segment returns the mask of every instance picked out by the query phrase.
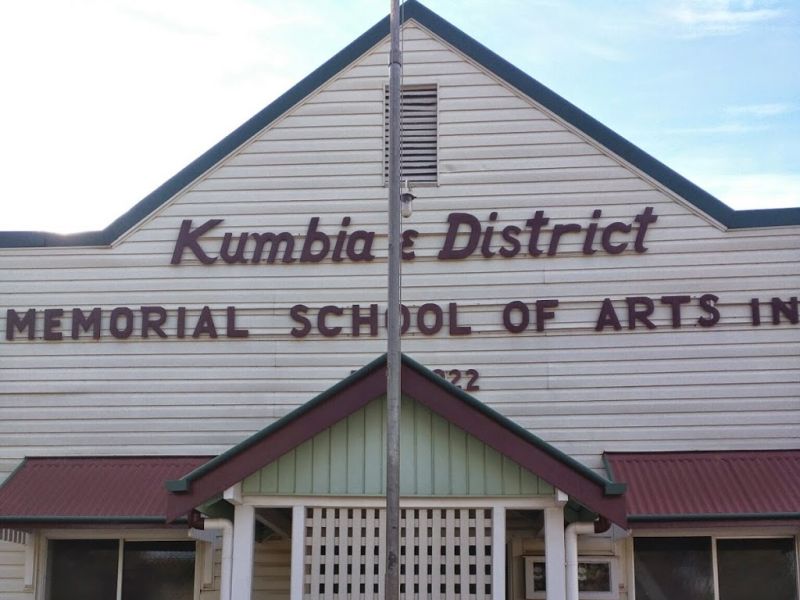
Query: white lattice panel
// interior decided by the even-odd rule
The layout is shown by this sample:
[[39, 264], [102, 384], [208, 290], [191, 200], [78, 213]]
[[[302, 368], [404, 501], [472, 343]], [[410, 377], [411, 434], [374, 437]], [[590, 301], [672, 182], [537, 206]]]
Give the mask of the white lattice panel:
[[[491, 598], [492, 563], [492, 532], [491, 509], [427, 509], [405, 509], [401, 511], [400, 570], [400, 592], [402, 600], [442, 599], [487, 600]], [[330, 600], [343, 598], [365, 600], [383, 598], [385, 510], [372, 508], [307, 508], [305, 520], [304, 579], [303, 598]]]

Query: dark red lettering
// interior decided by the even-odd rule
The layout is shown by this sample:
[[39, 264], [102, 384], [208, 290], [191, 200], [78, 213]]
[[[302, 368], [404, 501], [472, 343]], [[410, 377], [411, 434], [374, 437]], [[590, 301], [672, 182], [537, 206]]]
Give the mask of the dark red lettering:
[[[518, 301], [512, 301], [505, 306], [503, 310], [503, 323], [506, 330], [512, 333], [521, 333], [528, 327], [530, 317], [529, 310], [525, 303]], [[518, 312], [520, 316], [519, 320], [516, 324], [511, 317], [514, 312]]]
[[328, 327], [326, 321], [327, 316], [330, 314], [341, 316], [344, 312], [342, 308], [332, 305], [328, 305], [321, 308], [318, 314], [317, 323], [317, 327], [321, 334], [326, 337], [335, 337], [342, 331], [342, 327], [339, 326], [335, 327]]
[[[417, 314], [417, 327], [423, 335], [433, 335], [437, 333], [441, 330], [443, 322], [443, 315], [441, 307], [437, 304], [433, 303], [426, 303], [419, 307]], [[434, 319], [432, 325], [428, 325], [426, 321], [426, 315], [432, 314]]]
[[[491, 250], [491, 244], [494, 231], [494, 226], [488, 226], [485, 231], [481, 248], [481, 253], [485, 258], [489, 258], [495, 255], [495, 252]], [[496, 221], [498, 214], [497, 212], [491, 212], [489, 216], [489, 221], [494, 222]]]
[[294, 243], [294, 236], [288, 232], [283, 232], [276, 234], [269, 232], [264, 233], [254, 233], [251, 237], [257, 242], [250, 263], [255, 264], [260, 262], [266, 245], [270, 245], [269, 253], [266, 260], [267, 264], [274, 264], [280, 249], [281, 244], [285, 245], [282, 260], [283, 263], [291, 263], [295, 261], [293, 255]]
[[[597, 250], [593, 248], [594, 239], [598, 228], [598, 223], [590, 223], [587, 228], [583, 246], [582, 249], [583, 254], [590, 255], [594, 254]], [[593, 210], [592, 219], [599, 219], [602, 213], [600, 209]]]
[[59, 341], [63, 339], [63, 334], [59, 331], [55, 331], [61, 327], [61, 318], [63, 315], [63, 309], [59, 308], [54, 309], [46, 309], [44, 312], [44, 316], [43, 339], [49, 341]]
[[542, 300], [537, 300], [535, 304], [536, 308], [536, 328], [537, 332], [542, 332], [545, 328], [545, 321], [548, 320], [554, 319], [555, 313], [546, 309], [555, 308], [559, 305], [559, 301], [556, 299], [544, 299]]
[[300, 323], [303, 327], [296, 327], [291, 329], [291, 335], [296, 338], [302, 338], [307, 336], [312, 329], [312, 325], [309, 319], [304, 316], [309, 310], [308, 306], [301, 304], [291, 306], [290, 312], [290, 316], [295, 322]]
[[101, 316], [101, 309], [95, 306], [90, 312], [87, 318], [81, 309], [77, 308], [72, 308], [72, 319], [71, 336], [73, 340], [79, 339], [81, 329], [85, 332], [92, 328], [92, 338], [96, 340], [100, 338]]
[[517, 237], [521, 233], [521, 229], [518, 226], [510, 225], [504, 228], [501, 233], [503, 240], [511, 244], [510, 249], [504, 246], [499, 249], [500, 255], [506, 258], [510, 258], [516, 256], [519, 252], [521, 248], [521, 244]]
[[245, 338], [249, 337], [249, 330], [245, 329], [238, 329], [236, 326], [236, 306], [228, 306], [226, 309], [226, 337], [231, 338]]
[[559, 242], [563, 234], [570, 233], [579, 233], [583, 228], [578, 224], [573, 223], [571, 224], [558, 224], [554, 226], [553, 231], [547, 252], [548, 256], [552, 256], [556, 255]]
[[634, 221], [639, 224], [636, 238], [634, 244], [634, 248], [637, 252], [642, 253], [647, 251], [647, 247], [644, 246], [644, 239], [649, 226], [657, 221], [658, 216], [653, 214], [653, 207], [646, 207], [643, 212], [635, 217]]
[[[162, 327], [167, 318], [167, 313], [166, 309], [160, 306], [141, 306], [142, 316], [142, 338], [148, 338], [150, 330], [154, 331], [160, 338], [166, 338], [167, 334], [163, 331]], [[155, 315], [155, 319], [151, 318]]]
[[662, 296], [660, 300], [661, 303], [670, 305], [671, 309], [672, 325], [673, 328], [680, 328], [682, 323], [681, 314], [681, 305], [691, 303], [691, 297], [687, 295], [678, 295], [676, 296]]
[[605, 227], [602, 236], [602, 246], [604, 250], [610, 254], [618, 254], [624, 251], [628, 247], [628, 242], [624, 242], [616, 244], [611, 244], [611, 236], [615, 233], [619, 232], [624, 233], [628, 233], [632, 230], [632, 225], [619, 222], [614, 222]]
[[[116, 307], [111, 311], [110, 318], [109, 329], [112, 336], [118, 339], [127, 339], [132, 334], [133, 328], [133, 313], [130, 308], [124, 307]], [[125, 325], [120, 329], [119, 322], [120, 318], [124, 319]]]
[[549, 223], [549, 218], [544, 217], [544, 212], [540, 210], [535, 212], [533, 218], [526, 221], [526, 226], [531, 229], [528, 247], [528, 251], [530, 255], [535, 257], [541, 255], [542, 251], [538, 247], [538, 241], [542, 228]]
[[415, 257], [415, 253], [412, 249], [415, 241], [419, 234], [417, 230], [410, 229], [402, 231], [402, 241], [401, 248], [403, 260], [413, 260]]
[[787, 303], [778, 297], [773, 297], [771, 300], [772, 322], [775, 326], [781, 323], [781, 314], [792, 324], [798, 324], [798, 297], [791, 297]]
[[755, 326], [761, 325], [761, 321], [760, 304], [758, 298], [752, 298], [750, 302], [752, 320], [752, 324]]
[[[462, 259], [470, 256], [477, 246], [480, 238], [481, 225], [476, 217], [467, 213], [449, 213], [448, 218], [449, 226], [443, 247], [437, 257], [442, 260], [447, 260]], [[455, 244], [461, 225], [466, 225], [469, 229], [469, 238], [465, 246], [459, 249], [455, 249]]]
[[703, 327], [713, 327], [721, 318], [720, 312], [715, 306], [719, 299], [716, 295], [710, 294], [705, 294], [699, 298], [699, 302], [700, 306], [703, 310], [711, 315], [710, 317], [703, 316], [698, 319], [698, 323]]
[[[628, 328], [633, 331], [636, 327], [636, 322], [638, 321], [645, 325], [648, 329], [655, 329], [656, 325], [648, 317], [654, 313], [654, 301], [648, 297], [627, 297], [626, 300], [628, 312]], [[638, 309], [637, 306], [644, 306], [644, 309]]]
[[236, 250], [232, 256], [230, 253], [230, 245], [232, 240], [233, 234], [229, 232], [224, 234], [220, 251], [220, 255], [224, 261], [229, 264], [242, 263], [246, 263], [245, 252], [247, 242], [249, 238], [249, 233], [245, 232], [240, 234], [239, 237]]
[[369, 335], [373, 337], [378, 335], [378, 304], [370, 304], [370, 311], [368, 316], [364, 317], [360, 316], [360, 305], [356, 305], [352, 305], [352, 334], [355, 338], [360, 336], [360, 328], [363, 323], [369, 325]]
[[[319, 217], [313, 217], [310, 221], [303, 246], [300, 259], [301, 262], [321, 262], [327, 255], [330, 248], [330, 239], [326, 233], [318, 231]], [[313, 245], [318, 242], [322, 245], [318, 252], [313, 252]]]
[[199, 238], [207, 232], [220, 224], [224, 220], [220, 219], [212, 219], [207, 221], [193, 230], [191, 229], [192, 219], [186, 219], [182, 221], [178, 237], [174, 249], [171, 264], [178, 264], [181, 262], [183, 253], [185, 248], [189, 248], [198, 260], [204, 264], [213, 264], [217, 259], [217, 257], [211, 258], [205, 253], [199, 243]]
[[467, 335], [471, 334], [471, 326], [459, 326], [458, 321], [458, 307], [457, 303], [449, 303], [448, 309], [449, 327], [449, 331], [450, 335], [457, 336]]
[[598, 318], [595, 328], [596, 331], [603, 331], [607, 326], [611, 326], [617, 331], [621, 330], [622, 326], [611, 301], [610, 298], [605, 298], [602, 303], [601, 309]]
[[[371, 251], [375, 235], [374, 232], [368, 232], [364, 230], [357, 230], [352, 233], [347, 242], [347, 247], [346, 252], [349, 259], [354, 262], [365, 261], [372, 261], [375, 257]], [[357, 248], [359, 243], [361, 243], [361, 249]]]
[[198, 338], [202, 335], [207, 335], [211, 338], [216, 338], [218, 337], [216, 328], [211, 310], [209, 306], [204, 306], [201, 310], [197, 323], [192, 334], [192, 338]]
[[35, 309], [31, 308], [26, 311], [25, 316], [20, 319], [19, 315], [15, 309], [7, 309], [6, 334], [6, 340], [14, 340], [15, 331], [22, 333], [27, 329], [27, 339], [34, 340], [36, 313]]

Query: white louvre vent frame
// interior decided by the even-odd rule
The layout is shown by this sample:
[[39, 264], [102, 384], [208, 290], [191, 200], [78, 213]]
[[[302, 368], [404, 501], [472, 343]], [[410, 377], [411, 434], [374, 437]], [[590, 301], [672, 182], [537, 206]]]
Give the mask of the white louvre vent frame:
[[[401, 510], [400, 553], [400, 600], [492, 600], [492, 510], [488, 508], [406, 508]], [[303, 600], [342, 600], [354, 598], [377, 600], [383, 597], [385, 510], [377, 508], [307, 507], [305, 511], [304, 536]]]
[[[438, 185], [438, 123], [439, 119], [438, 108], [438, 84], [425, 84], [403, 85], [401, 92], [401, 180], [409, 185]], [[384, 86], [384, 185], [388, 185], [389, 145], [388, 86]]]

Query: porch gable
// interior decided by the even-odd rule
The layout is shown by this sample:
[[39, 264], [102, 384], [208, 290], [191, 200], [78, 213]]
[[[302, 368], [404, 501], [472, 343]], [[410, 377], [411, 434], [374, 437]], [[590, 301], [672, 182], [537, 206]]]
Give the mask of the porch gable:
[[[402, 361], [402, 393], [456, 427], [564, 493], [591, 511], [601, 515], [623, 527], [627, 525], [624, 494], [625, 486], [610, 481], [500, 414], [403, 354]], [[181, 478], [166, 482], [169, 497], [167, 507], [167, 521], [174, 520], [276, 461], [302, 444], [385, 395], [386, 391], [386, 356], [383, 355], [334, 386], [269, 426]]]
[[[408, 396], [402, 398], [400, 431], [402, 456], [400, 480], [401, 496], [494, 496], [551, 497], [555, 490], [551, 485], [493, 448]], [[386, 414], [384, 395], [311, 438], [246, 478], [241, 486], [244, 495], [305, 495], [372, 496], [385, 494]]]

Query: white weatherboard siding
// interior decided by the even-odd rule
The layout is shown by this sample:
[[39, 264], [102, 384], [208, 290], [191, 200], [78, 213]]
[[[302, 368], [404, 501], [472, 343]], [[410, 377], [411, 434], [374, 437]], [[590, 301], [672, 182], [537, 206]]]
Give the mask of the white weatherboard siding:
[[[430, 368], [480, 370], [478, 398], [592, 468], [600, 468], [601, 451], [789, 447], [800, 444], [800, 326], [772, 325], [765, 305], [760, 328], [749, 324], [749, 298], [788, 298], [800, 290], [800, 227], [725, 231], [677, 200], [412, 23], [405, 28], [405, 83], [439, 85], [439, 187], [416, 187], [415, 213], [403, 226], [419, 230], [416, 261], [403, 263], [403, 301], [413, 309], [426, 302], [458, 302], [460, 324], [473, 327], [472, 336], [450, 337], [445, 330], [429, 338], [413, 327], [403, 341], [403, 351]], [[5, 330], [5, 309], [104, 307], [104, 339], [54, 342], [18, 340], [0, 342], [0, 479], [27, 455], [202, 454], [219, 453], [323, 391], [384, 351], [386, 337], [351, 336], [292, 338], [289, 307], [302, 303], [311, 307], [311, 317], [321, 305], [385, 304], [385, 189], [383, 185], [383, 102], [388, 44], [381, 45], [341, 73], [110, 248], [0, 248], [0, 332]], [[602, 208], [601, 225], [618, 220], [629, 222], [648, 205], [659, 217], [647, 234], [648, 253], [582, 255], [579, 237], [565, 236], [556, 257], [472, 258], [459, 261], [437, 261], [451, 211], [471, 212], [486, 226], [490, 211], [498, 211], [496, 231], [509, 224], [521, 225], [539, 208], [551, 219], [544, 241], [555, 223], [588, 223], [593, 209]], [[289, 231], [296, 235], [296, 257], [309, 219], [319, 215], [321, 229], [334, 236], [344, 215], [353, 218], [349, 230], [377, 231], [374, 262], [364, 263], [201, 265], [187, 250], [180, 265], [169, 264], [181, 220], [225, 219], [202, 243], [211, 252], [217, 253], [223, 233]], [[237, 306], [238, 326], [250, 329], [249, 339], [218, 340], [109, 338], [105, 324], [113, 306], [161, 305], [171, 311], [165, 330], [174, 333], [176, 306], [188, 306], [190, 319], [209, 304], [223, 326], [225, 306]], [[602, 298], [612, 297], [623, 321], [625, 296], [718, 294], [724, 320], [709, 330], [692, 325], [701, 314], [695, 303], [684, 308], [684, 329], [670, 328], [668, 307], [656, 305], [656, 330], [593, 331]], [[512, 335], [503, 328], [501, 312], [506, 302], [556, 298], [561, 302], [546, 332]], [[19, 569], [14, 554], [0, 553], [13, 563], [0, 565], [0, 586]]]

